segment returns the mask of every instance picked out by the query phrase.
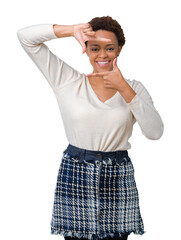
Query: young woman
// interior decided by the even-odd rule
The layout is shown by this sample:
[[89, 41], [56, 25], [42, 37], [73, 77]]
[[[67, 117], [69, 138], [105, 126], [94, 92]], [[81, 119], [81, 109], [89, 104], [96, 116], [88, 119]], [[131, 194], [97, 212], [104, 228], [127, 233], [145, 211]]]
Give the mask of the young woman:
[[[20, 29], [17, 33], [19, 41], [26, 52], [44, 75], [54, 92], [58, 102], [66, 134], [69, 144], [63, 153], [57, 179], [51, 224], [51, 233], [63, 235], [65, 239], [118, 239], [127, 240], [129, 233], [141, 234], [145, 232], [139, 206], [139, 197], [134, 175], [134, 169], [131, 159], [128, 154], [131, 145], [128, 141], [132, 133], [134, 123], [137, 121], [145, 138], [156, 140], [162, 136], [164, 127], [162, 120], [154, 105], [150, 94], [141, 82], [124, 78], [117, 64], [117, 59], [125, 42], [123, 30], [117, 21], [108, 16], [95, 18], [88, 23], [69, 25], [47, 24], [39, 24]], [[81, 44], [83, 53], [86, 53], [93, 68], [93, 72], [87, 75], [81, 73], [70, 66], [57, 56], [51, 52], [45, 43], [43, 42], [64, 37], [73, 37]]]

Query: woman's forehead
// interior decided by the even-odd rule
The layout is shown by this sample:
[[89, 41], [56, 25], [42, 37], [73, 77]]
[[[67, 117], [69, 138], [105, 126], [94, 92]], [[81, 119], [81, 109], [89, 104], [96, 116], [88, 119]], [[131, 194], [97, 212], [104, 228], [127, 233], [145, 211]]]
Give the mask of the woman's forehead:
[[114, 32], [105, 30], [98, 30], [95, 32], [97, 36], [102, 36], [106, 37], [104, 36], [111, 38], [111, 39], [114, 38], [112, 39], [116, 38], [116, 36]]

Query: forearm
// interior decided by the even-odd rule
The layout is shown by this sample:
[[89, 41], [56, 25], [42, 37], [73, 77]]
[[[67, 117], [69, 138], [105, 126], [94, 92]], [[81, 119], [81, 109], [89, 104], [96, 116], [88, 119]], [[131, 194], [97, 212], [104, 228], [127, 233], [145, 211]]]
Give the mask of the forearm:
[[149, 139], [155, 140], [159, 139], [162, 135], [164, 130], [164, 125], [162, 120], [158, 112], [155, 108], [151, 103], [146, 102], [138, 95], [134, 96], [136, 97], [127, 105], [129, 106], [131, 111], [139, 125], [142, 131], [143, 135]]
[[122, 79], [119, 90], [118, 90], [119, 92], [122, 96], [126, 102], [126, 103], [130, 103], [133, 98], [135, 97], [136, 93], [124, 79]]
[[53, 29], [55, 34], [58, 38], [69, 37], [73, 36], [74, 32], [74, 28], [73, 25], [61, 25], [53, 24]]
[[162, 120], [158, 112], [155, 108], [151, 97], [149, 93], [146, 89], [141, 83], [137, 81], [133, 81], [130, 85], [126, 80], [122, 79], [122, 81], [120, 81], [120, 86], [118, 90], [128, 105], [131, 111], [139, 125], [141, 129], [143, 134], [148, 138], [151, 139], [158, 139], [162, 136], [164, 127]]

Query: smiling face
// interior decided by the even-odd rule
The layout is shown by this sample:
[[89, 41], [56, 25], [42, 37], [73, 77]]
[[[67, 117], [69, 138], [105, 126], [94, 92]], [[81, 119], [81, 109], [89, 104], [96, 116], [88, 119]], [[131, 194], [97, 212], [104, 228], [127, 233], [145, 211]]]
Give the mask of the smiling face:
[[90, 62], [93, 67], [93, 72], [95, 73], [108, 71], [112, 71], [113, 69], [113, 61], [119, 54], [121, 50], [121, 46], [118, 45], [118, 41], [116, 35], [112, 32], [105, 30], [100, 30], [96, 31], [96, 36], [97, 36], [110, 39], [111, 40], [109, 43], [100, 41], [88, 41], [87, 44], [87, 48], [86, 52]]

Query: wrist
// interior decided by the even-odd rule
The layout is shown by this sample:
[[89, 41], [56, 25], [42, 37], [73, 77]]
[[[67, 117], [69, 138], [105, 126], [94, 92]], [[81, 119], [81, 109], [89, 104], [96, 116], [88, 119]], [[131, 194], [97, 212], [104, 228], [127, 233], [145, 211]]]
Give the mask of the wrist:
[[123, 77], [120, 71], [119, 78], [119, 85], [118, 90], [120, 93], [126, 91], [124, 90], [128, 87], [128, 83], [127, 82]]
[[120, 93], [127, 103], [130, 103], [134, 97], [135, 97], [136, 93], [132, 88], [126, 81], [127, 80], [124, 80], [120, 81], [120, 86], [118, 90], [119, 94]]
[[74, 25], [61, 25], [53, 24], [53, 29], [55, 34], [58, 38], [65, 37], [69, 37], [74, 36]]
[[120, 82], [118, 90], [120, 93], [123, 92], [127, 89], [128, 85], [125, 80], [121, 78], [120, 81]]

